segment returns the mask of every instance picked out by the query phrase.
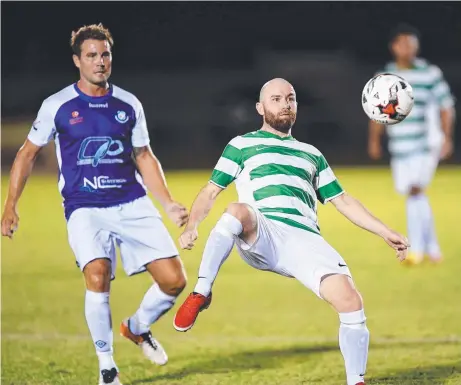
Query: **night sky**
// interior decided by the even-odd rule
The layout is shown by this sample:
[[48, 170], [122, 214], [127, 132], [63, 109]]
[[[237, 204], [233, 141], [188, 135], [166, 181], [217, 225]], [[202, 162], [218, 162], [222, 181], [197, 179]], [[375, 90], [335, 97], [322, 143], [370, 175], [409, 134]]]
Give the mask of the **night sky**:
[[387, 42], [390, 28], [400, 22], [410, 22], [422, 31], [423, 56], [438, 61], [461, 59], [461, 2], [455, 2], [354, 2], [319, 3], [309, 2], [106, 2], [2, 2], [2, 76], [23, 72], [64, 72], [73, 70], [69, 41], [71, 31], [84, 24], [102, 22], [112, 31], [115, 41], [114, 52], [118, 71], [128, 71], [149, 69], [172, 70], [187, 68], [245, 68], [251, 66], [253, 54], [257, 50], [270, 48], [284, 50], [346, 50], [366, 62], [381, 63], [388, 59]]

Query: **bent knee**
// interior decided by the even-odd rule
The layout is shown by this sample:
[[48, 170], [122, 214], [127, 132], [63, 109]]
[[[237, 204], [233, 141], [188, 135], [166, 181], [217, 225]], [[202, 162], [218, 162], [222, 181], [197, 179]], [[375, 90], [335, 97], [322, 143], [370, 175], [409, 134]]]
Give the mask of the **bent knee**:
[[339, 313], [348, 313], [358, 311], [363, 309], [363, 301], [361, 296], [358, 291], [355, 290], [350, 292], [346, 293], [337, 299], [336, 303], [334, 305], [336, 309]]
[[87, 288], [89, 290], [97, 292], [106, 292], [109, 290], [111, 275], [111, 264], [109, 260], [103, 259], [100, 259], [93, 261], [86, 265], [83, 270], [84, 275]]
[[413, 186], [410, 188], [409, 195], [411, 196], [415, 196], [419, 195], [423, 192], [423, 188], [418, 186]]
[[157, 282], [161, 291], [168, 295], [175, 296], [179, 296], [187, 285], [187, 278], [183, 272], [179, 272], [176, 274], [171, 275], [164, 280]]
[[226, 212], [234, 217], [242, 224], [243, 230], [243, 234], [247, 235], [252, 233], [256, 228], [257, 224], [257, 220], [256, 215], [252, 208], [246, 204], [242, 203], [232, 203], [227, 206]]
[[249, 207], [245, 204], [241, 203], [230, 203], [226, 209], [226, 213], [230, 214], [242, 222], [246, 220], [251, 214]]

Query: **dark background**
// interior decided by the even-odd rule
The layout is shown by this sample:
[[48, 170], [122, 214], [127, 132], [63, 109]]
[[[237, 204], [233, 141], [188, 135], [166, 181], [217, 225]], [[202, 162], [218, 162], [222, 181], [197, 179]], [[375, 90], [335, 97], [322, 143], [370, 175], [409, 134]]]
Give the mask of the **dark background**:
[[[72, 63], [69, 43], [71, 32], [83, 25], [101, 22], [112, 31], [115, 42], [112, 82], [136, 95], [144, 105], [151, 133], [152, 146], [166, 168], [189, 168], [212, 167], [227, 141], [237, 134], [258, 129], [261, 123], [254, 107], [261, 85], [272, 77], [284, 77], [293, 83], [298, 94], [299, 112], [293, 135], [303, 141], [308, 141], [321, 149], [334, 164], [369, 164], [366, 152], [367, 120], [360, 103], [360, 95], [365, 82], [390, 59], [388, 41], [390, 29], [401, 21], [411, 23], [421, 31], [422, 57], [441, 67], [454, 95], [461, 96], [461, 2], [337, 2], [333, 3], [297, 2], [17, 2], [2, 2], [2, 136], [3, 160], [7, 165], [14, 154], [14, 147], [9, 151], [3, 143], [15, 143], [7, 138], [21, 129], [11, 129], [11, 122], [31, 123], [44, 98], [77, 80], [77, 72]], [[457, 154], [450, 162], [461, 162], [461, 135], [456, 135]], [[461, 114], [458, 102], [456, 111]]]

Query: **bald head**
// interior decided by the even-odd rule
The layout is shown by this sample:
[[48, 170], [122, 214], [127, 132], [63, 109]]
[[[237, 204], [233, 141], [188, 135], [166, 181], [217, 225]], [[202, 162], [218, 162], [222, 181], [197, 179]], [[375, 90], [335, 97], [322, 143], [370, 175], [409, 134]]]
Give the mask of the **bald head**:
[[264, 84], [260, 92], [259, 102], [256, 103], [256, 108], [259, 114], [263, 117], [265, 126], [284, 133], [289, 133], [296, 119], [297, 111], [296, 93], [292, 85], [284, 79], [279, 78], [275, 78]]
[[291, 93], [295, 95], [295, 92], [293, 87], [289, 82], [284, 79], [280, 78], [274, 78], [264, 84], [260, 91], [259, 99], [260, 103], [272, 95], [287, 95]]

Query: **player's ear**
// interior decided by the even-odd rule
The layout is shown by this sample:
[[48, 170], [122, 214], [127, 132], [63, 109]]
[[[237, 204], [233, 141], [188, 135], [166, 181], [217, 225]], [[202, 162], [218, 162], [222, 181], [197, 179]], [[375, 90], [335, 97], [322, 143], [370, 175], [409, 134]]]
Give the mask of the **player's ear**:
[[80, 68], [80, 61], [78, 56], [74, 54], [73, 56], [73, 60], [74, 64], [77, 68]]
[[262, 103], [258, 102], [256, 104], [256, 109], [259, 114], [259, 115], [263, 116], [264, 115], [264, 111]]

